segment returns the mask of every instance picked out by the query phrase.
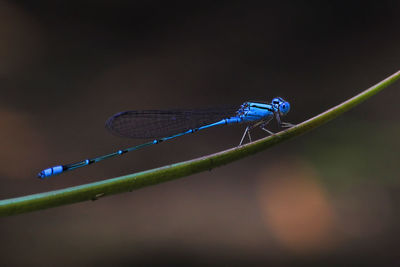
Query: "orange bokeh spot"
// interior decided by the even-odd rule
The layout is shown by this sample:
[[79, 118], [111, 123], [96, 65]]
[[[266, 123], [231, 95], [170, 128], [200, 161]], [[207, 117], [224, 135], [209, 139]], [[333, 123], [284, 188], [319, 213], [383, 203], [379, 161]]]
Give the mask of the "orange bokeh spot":
[[318, 184], [316, 175], [312, 168], [304, 164], [296, 163], [289, 163], [285, 162], [285, 166], [277, 166], [267, 170], [262, 175], [262, 179], [259, 185], [259, 200], [261, 207], [261, 212], [268, 228], [279, 242], [283, 246], [291, 250], [307, 253], [330, 247], [333, 239], [333, 227], [334, 211], [322, 187]]

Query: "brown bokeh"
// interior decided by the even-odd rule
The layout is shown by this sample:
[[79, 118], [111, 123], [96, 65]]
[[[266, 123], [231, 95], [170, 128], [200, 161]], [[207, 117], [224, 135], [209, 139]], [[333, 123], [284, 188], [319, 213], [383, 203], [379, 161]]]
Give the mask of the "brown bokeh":
[[[53, 165], [72, 162], [143, 142], [115, 137], [104, 129], [105, 120], [116, 112], [132, 109], [190, 108], [237, 104], [247, 100], [269, 100], [278, 95], [292, 102], [292, 109], [286, 120], [296, 124], [341, 102], [398, 70], [400, 65], [399, 4], [394, 1], [276, 2], [204, 1], [200, 3], [159, 1], [0, 1], [0, 144], [0, 191], [2, 199], [74, 186], [194, 158], [235, 146], [242, 135], [243, 127], [216, 128], [172, 141], [44, 181], [34, 178], [39, 170]], [[112, 197], [1, 219], [1, 265], [207, 265], [323, 265], [329, 264], [393, 265], [398, 262], [399, 180], [398, 162], [400, 149], [399, 107], [400, 87], [399, 82], [328, 125], [257, 155], [206, 173]], [[264, 132], [255, 130], [253, 138], [264, 136]]]

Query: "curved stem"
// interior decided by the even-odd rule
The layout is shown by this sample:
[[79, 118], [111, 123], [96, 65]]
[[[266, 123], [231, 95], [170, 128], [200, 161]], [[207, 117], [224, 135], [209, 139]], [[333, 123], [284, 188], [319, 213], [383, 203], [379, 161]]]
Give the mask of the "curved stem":
[[400, 78], [400, 70], [389, 77], [359, 94], [336, 106], [308, 120], [289, 129], [248, 144], [203, 157], [137, 173], [64, 189], [9, 199], [0, 201], [0, 216], [6, 216], [59, 206], [89, 200], [93, 200], [110, 195], [129, 191], [183, 177], [218, 167], [259, 152], [267, 148], [316, 128], [342, 114], [385, 88]]

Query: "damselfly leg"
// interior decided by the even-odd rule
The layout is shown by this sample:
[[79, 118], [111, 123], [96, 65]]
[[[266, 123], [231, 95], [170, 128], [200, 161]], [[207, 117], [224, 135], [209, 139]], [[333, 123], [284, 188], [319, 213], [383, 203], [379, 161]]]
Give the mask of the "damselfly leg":
[[[270, 119], [262, 121], [259, 122], [253, 125], [248, 125], [245, 130], [240, 142], [239, 145], [240, 146], [242, 145], [246, 135], [246, 133], [249, 139], [249, 142], [252, 142], [250, 131], [258, 126], [264, 131], [268, 133], [270, 135], [274, 135], [275, 133], [267, 129], [266, 128], [267, 124], [273, 119], [271, 117]], [[289, 128], [297, 125], [291, 123], [285, 122], [280, 122], [280, 125], [278, 125], [282, 128]]]

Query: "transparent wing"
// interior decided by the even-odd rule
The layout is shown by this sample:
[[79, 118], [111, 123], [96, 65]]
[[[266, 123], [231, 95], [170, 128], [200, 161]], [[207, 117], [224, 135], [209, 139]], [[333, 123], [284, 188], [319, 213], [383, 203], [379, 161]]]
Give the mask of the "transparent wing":
[[239, 106], [235, 106], [233, 107], [213, 108], [208, 109], [188, 110], [181, 109], [173, 110], [149, 110], [127, 111], [118, 113], [109, 118], [106, 123], [106, 128], [114, 134], [122, 137], [135, 138], [159, 138], [169, 136], [216, 122], [222, 119], [235, 116]]

